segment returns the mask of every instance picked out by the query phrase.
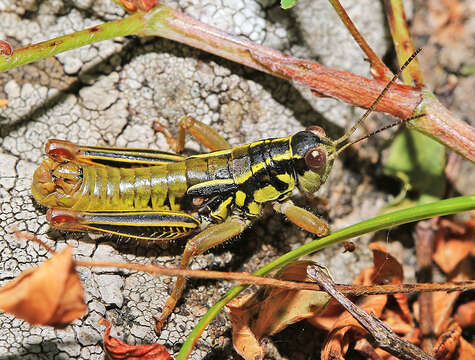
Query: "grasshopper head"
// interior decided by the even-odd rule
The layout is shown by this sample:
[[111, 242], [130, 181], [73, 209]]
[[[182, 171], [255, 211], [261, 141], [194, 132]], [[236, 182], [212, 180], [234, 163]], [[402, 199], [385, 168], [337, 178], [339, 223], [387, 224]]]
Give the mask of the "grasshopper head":
[[424, 116], [426, 114], [419, 114], [399, 121], [379, 129], [352, 142], [345, 143], [350, 137], [364, 122], [370, 115], [403, 71], [422, 49], [419, 48], [415, 51], [386, 85], [378, 96], [363, 115], [343, 136], [336, 140], [332, 140], [327, 137], [323, 129], [317, 126], [312, 126], [303, 131], [298, 133], [292, 137], [291, 143], [294, 165], [296, 170], [299, 190], [308, 193], [312, 193], [318, 190], [321, 185], [325, 182], [333, 164], [335, 158], [346, 149], [356, 143], [391, 127], [396, 126], [414, 119]]
[[74, 196], [81, 184], [82, 180], [82, 171], [79, 165], [73, 162], [64, 161], [60, 162], [51, 158], [45, 158], [34, 174], [31, 189], [33, 195], [38, 203], [47, 207], [59, 206], [68, 207], [72, 206], [75, 202]]
[[292, 136], [291, 145], [292, 149], [294, 166], [296, 171], [298, 186], [301, 191], [305, 193], [315, 193], [326, 180], [333, 165], [334, 158], [336, 151], [336, 147], [333, 141], [327, 137], [323, 129], [318, 126], [312, 126]]

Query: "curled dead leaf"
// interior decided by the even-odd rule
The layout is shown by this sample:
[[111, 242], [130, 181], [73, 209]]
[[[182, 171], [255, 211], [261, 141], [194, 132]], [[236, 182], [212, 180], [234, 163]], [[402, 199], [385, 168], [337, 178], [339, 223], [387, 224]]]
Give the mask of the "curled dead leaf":
[[445, 274], [451, 274], [461, 262], [470, 255], [475, 243], [475, 218], [473, 218], [461, 226], [460, 224], [455, 224], [447, 220], [442, 221], [438, 230], [435, 236], [435, 250], [433, 255], [433, 259]]
[[440, 336], [433, 348], [433, 356], [438, 360], [447, 360], [451, 359], [459, 343], [462, 331], [461, 327], [457, 323], [452, 321], [445, 332]]
[[[322, 360], [339, 358], [343, 359], [346, 352], [347, 352], [349, 344], [355, 340], [365, 336], [367, 332], [351, 314], [346, 311], [344, 311], [338, 318], [334, 324], [328, 336], [321, 354]], [[358, 305], [359, 307], [369, 313], [371, 313], [377, 317], [380, 317], [386, 304], [387, 299], [387, 295], [366, 296]]]
[[[308, 320], [316, 326], [330, 331], [321, 354], [322, 359], [343, 359], [349, 348], [349, 344], [363, 340], [367, 333], [365, 329], [347, 312], [340, 305], [333, 302], [322, 313]], [[393, 295], [373, 295], [360, 298], [357, 303], [360, 308], [380, 318], [396, 332], [404, 335], [413, 333], [415, 329], [408, 304], [407, 296], [403, 294], [395, 294]], [[363, 270], [352, 284], [366, 285], [389, 284], [387, 283], [399, 284], [403, 282], [403, 267], [387, 250], [381, 243], [371, 243], [370, 247], [373, 253], [373, 260], [374, 266]], [[360, 342], [364, 353], [371, 354], [380, 353], [379, 349], [370, 349], [368, 341]], [[392, 356], [381, 350], [385, 357]]]
[[[314, 316], [325, 308], [331, 297], [324, 292], [307, 290], [299, 291], [276, 288], [265, 288], [260, 290], [255, 294], [247, 295], [234, 300], [227, 305], [228, 314], [231, 320], [233, 331], [233, 344], [236, 351], [246, 359], [264, 358], [264, 351], [260, 344], [262, 337], [280, 332], [286, 327], [298, 321]], [[289, 264], [279, 271], [275, 277], [282, 280], [307, 281], [312, 281], [307, 274], [307, 266], [316, 264], [310, 261], [299, 261]]]
[[112, 324], [108, 321], [102, 318], [99, 323], [106, 326], [104, 337], [104, 348], [109, 359], [112, 360], [173, 360], [164, 346], [160, 344], [132, 345], [128, 344], [121, 340], [111, 336], [110, 333]]
[[433, 356], [438, 360], [456, 360], [475, 359], [475, 347], [464, 339], [461, 335], [462, 334], [462, 330], [459, 324], [453, 320], [449, 320], [446, 327], [445, 331], [441, 334], [433, 348]]
[[454, 317], [458, 324], [462, 327], [475, 326], [475, 300], [472, 301], [464, 304], [463, 304], [458, 307]]
[[81, 318], [87, 308], [84, 302], [84, 292], [74, 265], [71, 246], [56, 254], [39, 267], [25, 270], [16, 278], [0, 288], [0, 309], [12, 314], [16, 317], [23, 319], [31, 324], [48, 325], [60, 328], [64, 327], [74, 320]]

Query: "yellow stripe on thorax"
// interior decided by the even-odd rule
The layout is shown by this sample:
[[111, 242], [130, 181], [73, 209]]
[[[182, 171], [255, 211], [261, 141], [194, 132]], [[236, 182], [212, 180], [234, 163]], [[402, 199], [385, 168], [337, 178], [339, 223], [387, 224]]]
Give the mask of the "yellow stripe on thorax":
[[239, 190], [238, 190], [235, 195], [235, 202], [237, 206], [242, 207], [244, 206], [246, 198], [246, 194], [243, 191]]
[[263, 203], [269, 201], [277, 199], [281, 194], [281, 192], [280, 192], [271, 185], [270, 184], [266, 186], [265, 186], [254, 191], [253, 196], [255, 201], [259, 203]]

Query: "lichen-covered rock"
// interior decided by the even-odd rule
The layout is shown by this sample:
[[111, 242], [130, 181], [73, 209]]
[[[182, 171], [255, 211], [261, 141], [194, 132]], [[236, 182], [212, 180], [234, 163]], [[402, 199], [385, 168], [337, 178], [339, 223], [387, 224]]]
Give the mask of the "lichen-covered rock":
[[[164, 137], [151, 129], [152, 121], [158, 120], [175, 132], [180, 117], [191, 115], [212, 126], [234, 145], [265, 138], [288, 136], [311, 124], [322, 125], [333, 135], [340, 134], [362, 111], [330, 99], [316, 98], [306, 90], [296, 89], [288, 82], [254, 71], [171, 41], [157, 38], [121, 38], [89, 45], [0, 75], [0, 98], [8, 98], [9, 104], [0, 111], [0, 285], [19, 274], [21, 270], [41, 263], [49, 256], [45, 250], [14, 235], [15, 230], [31, 231], [49, 246], [61, 248], [67, 243], [74, 245], [78, 259], [122, 261], [177, 266], [184, 246], [184, 240], [145, 244], [113, 238], [100, 238], [50, 230], [46, 222], [44, 210], [35, 204], [30, 193], [31, 175], [44, 156], [44, 145], [49, 138], [65, 139], [79, 144], [169, 149]], [[104, 315], [120, 329], [122, 338], [129, 343], [161, 342], [174, 354], [207, 307], [211, 306], [231, 285], [225, 282], [190, 281], [183, 299], [158, 338], [153, 331], [154, 320], [163, 305], [173, 281], [141, 273], [103, 268], [98, 269], [80, 268], [79, 273], [87, 293], [88, 315], [65, 330], [33, 327], [8, 315], [0, 314], [0, 353], [25, 359], [39, 357], [65, 359], [101, 359], [105, 356], [100, 345], [104, 327], [96, 322]], [[169, 3], [176, 8], [229, 32], [298, 56], [317, 59], [326, 65], [368, 75], [368, 65], [326, 0], [303, 0], [291, 11], [281, 11], [278, 0], [178, 0]], [[0, 2], [0, 39], [6, 39], [17, 47], [48, 39], [126, 15], [121, 8], [110, 1], [73, 1], [22, 2], [8, 0]], [[278, 215], [266, 212], [264, 218], [240, 237], [199, 257], [194, 266], [237, 271], [253, 271], [278, 256], [310, 239], [307, 234], [290, 225]], [[346, 170], [340, 160], [336, 162], [333, 172], [319, 195], [328, 198], [331, 226], [338, 228], [373, 216], [391, 196], [376, 186], [372, 179], [378, 154], [374, 147], [363, 145], [360, 157], [353, 154], [351, 170]], [[390, 46], [380, 2], [368, 1], [343, 1], [353, 20], [379, 55], [384, 55]], [[328, 267], [337, 282], [346, 282], [370, 263], [369, 250], [359, 241], [356, 253], [343, 254], [338, 247], [317, 254], [319, 263]], [[191, 358], [198, 360], [214, 350], [220, 358], [233, 358], [226, 319], [223, 314], [205, 332]], [[196, 141], [187, 136], [186, 149], [191, 152], [206, 151]]]

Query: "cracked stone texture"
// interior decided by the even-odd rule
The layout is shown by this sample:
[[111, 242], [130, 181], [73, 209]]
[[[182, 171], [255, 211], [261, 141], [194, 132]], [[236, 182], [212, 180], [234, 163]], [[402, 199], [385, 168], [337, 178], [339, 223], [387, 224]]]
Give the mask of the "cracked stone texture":
[[[25, 269], [42, 263], [50, 255], [36, 244], [14, 237], [15, 229], [35, 233], [48, 245], [60, 249], [69, 244], [74, 246], [77, 259], [125, 261], [177, 266], [184, 246], [181, 240], [152, 245], [82, 234], [66, 234], [50, 229], [45, 219], [45, 211], [34, 202], [29, 189], [33, 172], [44, 156], [44, 144], [50, 138], [64, 139], [80, 144], [169, 149], [163, 136], [151, 130], [152, 120], [158, 120], [175, 131], [178, 120], [185, 115], [191, 115], [215, 128], [234, 145], [271, 137], [289, 136], [310, 124], [320, 124], [335, 138], [361, 114], [360, 110], [330, 99], [318, 99], [284, 81], [251, 70], [177, 43], [157, 38], [119, 38], [74, 50], [0, 75], [0, 98], [9, 99], [9, 106], [0, 109], [0, 192], [1, 204], [0, 283], [5, 283]], [[113, 332], [130, 343], [162, 342], [174, 355], [201, 315], [232, 285], [228, 282], [190, 281], [185, 295], [158, 338], [153, 331], [154, 317], [158, 314], [174, 281], [140, 273], [99, 268], [79, 268], [79, 272], [87, 293], [88, 314], [64, 330], [29, 325], [6, 314], [0, 315], [0, 359], [103, 359], [102, 338], [104, 327], [96, 323], [99, 318], [105, 317], [114, 323]], [[303, 0], [290, 12], [282, 12], [277, 1], [209, 0], [179, 0], [170, 5], [227, 31], [301, 57], [318, 59], [323, 64], [368, 75], [368, 68], [361, 54], [325, 0]], [[0, 0], [0, 39], [9, 40], [15, 48], [124, 16], [124, 12], [111, 1], [26, 1]], [[329, 208], [327, 215], [333, 228], [339, 228], [374, 216], [380, 207], [391, 198], [374, 175], [380, 172], [381, 139], [392, 135], [384, 134], [337, 162], [328, 181], [318, 195], [328, 198]], [[253, 271], [278, 256], [307, 242], [312, 238], [271, 211], [265, 211], [263, 218], [239, 238], [198, 257], [191, 267], [235, 271]], [[371, 1], [354, 2], [347, 0], [342, 2], [378, 54], [384, 55], [390, 46], [380, 3]], [[365, 239], [360, 239], [355, 253], [342, 254], [340, 247], [325, 250], [313, 258], [329, 268], [336, 281], [347, 282], [371, 262]], [[197, 359], [238, 358], [232, 349], [228, 320], [221, 313], [203, 335], [191, 357]], [[271, 352], [277, 360], [292, 348], [288, 339]], [[206, 151], [188, 136], [186, 146], [189, 152]], [[374, 116], [367, 127], [376, 127], [382, 117]], [[306, 204], [298, 195], [296, 202]]]

